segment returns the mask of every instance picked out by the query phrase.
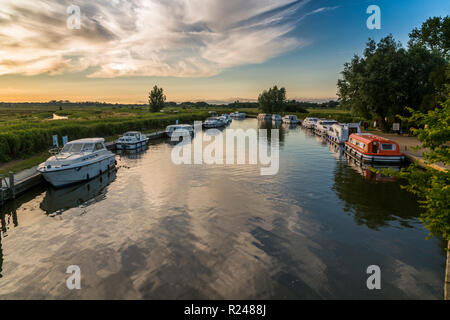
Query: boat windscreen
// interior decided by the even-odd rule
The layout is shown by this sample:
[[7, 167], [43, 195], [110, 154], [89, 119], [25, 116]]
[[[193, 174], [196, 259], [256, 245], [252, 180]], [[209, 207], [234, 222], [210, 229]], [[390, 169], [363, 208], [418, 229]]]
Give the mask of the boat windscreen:
[[82, 152], [88, 151], [92, 151], [92, 150], [94, 146], [94, 144], [92, 143], [88, 143], [84, 144], [84, 145], [82, 149]]
[[71, 153], [78, 153], [82, 150], [83, 144], [72, 144]]
[[61, 151], [63, 153], [68, 153], [70, 150], [72, 146], [72, 144], [66, 144]]

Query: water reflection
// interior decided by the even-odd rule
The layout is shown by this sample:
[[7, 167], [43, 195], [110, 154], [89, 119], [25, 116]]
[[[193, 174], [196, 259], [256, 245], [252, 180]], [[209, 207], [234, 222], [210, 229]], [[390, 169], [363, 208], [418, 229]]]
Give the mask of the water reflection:
[[[117, 177], [93, 182], [62, 190], [46, 189], [34, 192], [24, 201], [18, 200], [15, 207], [10, 207], [2, 221], [2, 230], [11, 227], [8, 237], [2, 239], [3, 269], [0, 281], [0, 299], [22, 298], [27, 299], [124, 299], [303, 299], [312, 298], [365, 299], [442, 298], [443, 259], [440, 243], [425, 240], [427, 232], [416, 218], [419, 213], [415, 199], [400, 189], [398, 182], [386, 183], [364, 178], [342, 155], [340, 149], [319, 144], [303, 130], [283, 127], [284, 147], [280, 149], [280, 172], [275, 176], [262, 177], [258, 166], [244, 165], [175, 165], [171, 160], [172, 146], [165, 140], [151, 143], [148, 150], [135, 158], [126, 154], [121, 155]], [[383, 269], [384, 289], [378, 292], [367, 291], [365, 270], [369, 264], [379, 264]], [[83, 290], [69, 291], [65, 285], [67, 265], [80, 265], [83, 275]], [[232, 129], [259, 129], [255, 118], [232, 122]], [[48, 218], [57, 214], [62, 211], [66, 213], [55, 218]], [[14, 219], [19, 226], [13, 229]]]
[[286, 130], [292, 130], [300, 127], [299, 124], [286, 123], [282, 123], [282, 127]]
[[146, 146], [140, 147], [136, 149], [132, 150], [133, 149], [127, 150], [116, 150], [116, 154], [126, 157], [130, 159], [138, 159], [142, 157], [147, 150], [149, 146], [147, 144]]
[[347, 162], [337, 162], [334, 172], [334, 184], [332, 189], [344, 203], [344, 211], [352, 213], [357, 224], [366, 224], [369, 228], [376, 229], [389, 225], [389, 222], [398, 220], [403, 227], [412, 227], [409, 220], [413, 220], [421, 214], [417, 203], [417, 199], [411, 194], [400, 188], [399, 184], [395, 182], [385, 183], [379, 182], [379, 179], [364, 179], [357, 170], [348, 170]]
[[104, 189], [112, 182], [116, 179], [116, 170], [111, 170], [89, 181], [74, 185], [62, 188], [54, 188], [50, 187], [47, 191], [45, 196], [39, 207], [48, 215], [58, 215], [69, 209], [83, 205], [88, 205], [91, 200], [99, 201], [105, 197], [106, 192]]
[[[267, 140], [270, 146], [272, 138], [272, 134], [271, 130], [274, 129], [278, 129], [279, 135], [279, 140], [280, 146], [282, 146], [286, 136], [286, 128], [284, 127], [282, 122], [266, 121], [260, 120], [262, 121], [258, 121], [258, 129], [266, 129], [267, 131]], [[259, 136], [259, 132], [258, 130], [258, 134]]]
[[400, 171], [401, 167], [402, 166], [392, 165], [387, 166], [382, 164], [371, 164], [363, 163], [345, 153], [342, 145], [338, 145], [334, 143], [327, 141], [329, 149], [336, 159], [340, 161], [346, 161], [347, 165], [366, 179], [379, 182], [393, 182], [397, 179], [392, 176], [388, 176], [383, 174], [377, 171], [389, 168], [395, 171]]

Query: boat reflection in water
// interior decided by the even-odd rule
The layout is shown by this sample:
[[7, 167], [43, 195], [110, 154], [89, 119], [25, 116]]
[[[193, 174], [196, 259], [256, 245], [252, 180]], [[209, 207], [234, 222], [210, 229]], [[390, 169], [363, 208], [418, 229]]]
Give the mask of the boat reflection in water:
[[137, 159], [141, 158], [144, 153], [148, 150], [149, 146], [147, 145], [145, 145], [145, 146], [137, 148], [133, 150], [132, 149], [128, 150], [116, 150], [116, 154], [120, 155], [121, 157], [123, 156], [129, 159]]
[[387, 166], [382, 164], [369, 164], [363, 163], [345, 153], [342, 145], [338, 145], [332, 142], [328, 142], [329, 149], [336, 158], [337, 159], [343, 161], [345, 160], [348, 165], [355, 171], [365, 178], [365, 179], [380, 182], [392, 182], [396, 181], [396, 177], [386, 175], [380, 172], [384, 169], [391, 169], [395, 171], [400, 171], [401, 166], [391, 165]]
[[114, 169], [104, 173], [96, 178], [89, 181], [63, 188], [50, 188], [48, 189], [44, 198], [39, 207], [49, 215], [60, 215], [65, 211], [75, 207], [78, 207], [82, 205], [87, 205], [91, 202], [96, 202], [104, 198], [107, 186], [116, 179], [117, 170]]
[[345, 154], [345, 158], [347, 159], [347, 163], [357, 172], [366, 179], [379, 182], [392, 182], [396, 180], [396, 177], [387, 175], [380, 173], [385, 169], [391, 169], [395, 171], [400, 171], [401, 167], [399, 166], [389, 166], [377, 165], [373, 164], [369, 165], [362, 163], [355, 159]]
[[282, 123], [282, 128], [284, 128], [286, 130], [292, 130], [297, 128], [298, 126], [299, 128], [299, 124], [291, 123]]
[[[373, 173], [369, 168], [357, 165], [349, 160], [337, 162], [334, 173], [335, 177], [335, 181], [332, 188], [336, 194], [344, 203], [344, 210], [352, 215], [356, 223], [360, 225], [364, 224], [370, 228], [377, 230], [381, 227], [387, 226], [394, 222], [398, 222], [401, 226], [409, 228], [414, 224], [420, 222], [413, 219], [420, 215], [420, 211], [415, 196], [400, 188], [398, 181], [391, 177], [385, 177], [380, 174]], [[407, 201], [398, 202], [398, 199], [407, 199]], [[349, 166], [355, 170], [348, 170]]]

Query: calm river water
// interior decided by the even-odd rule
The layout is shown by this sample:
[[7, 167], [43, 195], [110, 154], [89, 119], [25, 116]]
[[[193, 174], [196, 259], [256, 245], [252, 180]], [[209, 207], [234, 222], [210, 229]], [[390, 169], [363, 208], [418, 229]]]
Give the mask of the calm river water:
[[[83, 184], [56, 190], [43, 186], [35, 189], [4, 208], [1, 215], [0, 270], [0, 299], [22, 298], [31, 299], [287, 299], [442, 299], [445, 256], [440, 240], [426, 240], [427, 232], [417, 218], [419, 210], [416, 200], [395, 182], [374, 176], [355, 165], [331, 146], [303, 129], [282, 127], [280, 134], [280, 170], [276, 176], [261, 176], [259, 165], [174, 165], [171, 160], [172, 145], [164, 140], [153, 144], [140, 155], [118, 156], [119, 170]], [[366, 281], [369, 276], [366, 272], [369, 265], [378, 265], [381, 269], [381, 290], [367, 290]], [[77, 264], [81, 270], [81, 290], [68, 290], [66, 268]], [[248, 128], [269, 127], [251, 119], [232, 122], [231, 128]]]

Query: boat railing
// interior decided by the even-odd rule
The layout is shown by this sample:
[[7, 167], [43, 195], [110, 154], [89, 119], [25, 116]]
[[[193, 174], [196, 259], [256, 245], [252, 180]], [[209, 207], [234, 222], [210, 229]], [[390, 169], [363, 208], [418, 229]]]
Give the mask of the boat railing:
[[61, 152], [62, 148], [51, 148], [53, 149], [49, 149], [49, 153], [54, 156], [56, 156]]

